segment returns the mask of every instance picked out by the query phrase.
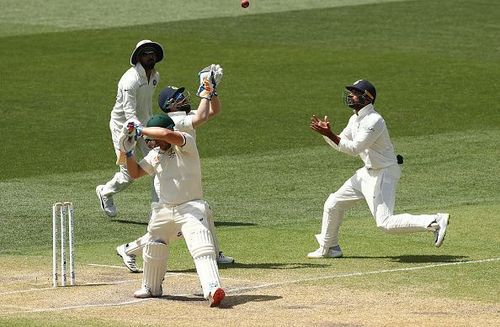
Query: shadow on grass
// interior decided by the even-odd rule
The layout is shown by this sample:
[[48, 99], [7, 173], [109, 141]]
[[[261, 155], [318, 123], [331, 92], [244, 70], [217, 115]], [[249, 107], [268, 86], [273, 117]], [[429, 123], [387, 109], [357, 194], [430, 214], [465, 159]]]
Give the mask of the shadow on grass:
[[[218, 227], [222, 227], [222, 226], [227, 227], [231, 227], [250, 226], [256, 226], [258, 225], [254, 223], [238, 222], [215, 222], [215, 226]], [[147, 226], [149, 222], [127, 220], [121, 219], [113, 219], [112, 222], [114, 222], [126, 224], [140, 225]]]
[[407, 263], [422, 263], [443, 262], [441, 263], [450, 262], [457, 262], [466, 261], [468, 257], [466, 256], [439, 255], [404, 255], [400, 256], [344, 256], [344, 258], [349, 259], [388, 259], [394, 262]]
[[147, 226], [148, 224], [148, 222], [132, 221], [130, 220], [114, 219], [110, 221], [119, 223], [128, 224], [140, 225]]
[[[324, 264], [296, 263], [255, 263], [249, 264], [236, 262], [232, 264], [219, 264], [219, 270], [232, 269], [288, 269], [286, 270], [293, 269], [316, 268], [332, 267], [328, 264]], [[191, 273], [197, 271], [193, 268], [190, 269], [168, 270], [169, 273]]]
[[[244, 304], [250, 302], [259, 302], [272, 301], [277, 300], [283, 298], [280, 296], [258, 295], [226, 295], [225, 299], [224, 299], [219, 308], [222, 309], [230, 309], [238, 305]], [[208, 301], [202, 297], [202, 295], [187, 296], [179, 295], [164, 295], [159, 299], [163, 300], [183, 302], [200, 302], [201, 304], [206, 303], [208, 307]]]

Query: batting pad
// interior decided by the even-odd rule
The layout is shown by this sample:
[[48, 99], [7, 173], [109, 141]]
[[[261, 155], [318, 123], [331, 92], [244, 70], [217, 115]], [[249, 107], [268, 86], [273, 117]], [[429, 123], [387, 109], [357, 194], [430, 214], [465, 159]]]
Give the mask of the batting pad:
[[184, 237], [186, 241], [189, 250], [193, 259], [204, 256], [213, 256], [215, 259], [215, 251], [212, 236], [209, 230], [205, 227], [200, 224], [197, 228], [192, 229], [187, 232], [189, 233], [184, 233]]
[[213, 288], [220, 287], [220, 279], [216, 259], [212, 236], [209, 230], [203, 226], [193, 228], [184, 236], [190, 252], [194, 260], [196, 268], [198, 274], [205, 298], [208, 298], [210, 292]]
[[166, 244], [159, 242], [148, 242], [144, 248], [143, 253], [143, 287], [148, 288], [153, 296], [162, 296], [162, 282], [163, 282], [167, 267], [167, 261], [169, 248]]

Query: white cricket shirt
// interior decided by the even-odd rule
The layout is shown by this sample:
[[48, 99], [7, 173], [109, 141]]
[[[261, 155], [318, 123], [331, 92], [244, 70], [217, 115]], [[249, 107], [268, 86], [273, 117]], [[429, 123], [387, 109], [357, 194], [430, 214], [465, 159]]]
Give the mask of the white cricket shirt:
[[376, 112], [373, 105], [369, 104], [361, 109], [358, 113], [351, 116], [347, 125], [339, 136], [341, 139], [338, 146], [328, 138], [324, 137], [327, 143], [339, 151], [346, 153], [353, 156], [359, 155], [367, 168], [376, 169], [385, 168], [397, 164], [397, 161], [385, 121], [380, 114]]
[[168, 115], [174, 121], [175, 125], [174, 129], [179, 131], [188, 133], [194, 137], [196, 137], [196, 132], [194, 126], [193, 128], [192, 120], [195, 115], [195, 112], [191, 111], [188, 114], [184, 111], [177, 111], [175, 112], [169, 112]]
[[159, 197], [159, 203], [171, 205], [178, 205], [193, 200], [202, 199], [201, 167], [199, 155], [194, 137], [187, 133], [182, 133], [185, 139], [185, 143], [182, 147], [172, 145], [167, 151], [163, 152], [158, 147], [150, 151], [146, 157], [140, 161], [139, 165], [151, 176], [156, 174], [154, 181], [155, 190]]
[[138, 63], [126, 71], [119, 81], [115, 104], [111, 114], [111, 120], [120, 131], [124, 123], [129, 119], [134, 117], [140, 121], [144, 126], [152, 115], [152, 99], [155, 89], [159, 82], [159, 73], [154, 69], [148, 82], [145, 70], [140, 63]]

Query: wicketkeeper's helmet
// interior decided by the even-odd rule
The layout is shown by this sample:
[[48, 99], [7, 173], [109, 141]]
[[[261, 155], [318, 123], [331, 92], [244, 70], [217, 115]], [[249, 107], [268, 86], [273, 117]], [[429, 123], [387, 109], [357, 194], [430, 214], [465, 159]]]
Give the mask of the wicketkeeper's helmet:
[[[179, 87], [179, 88], [172, 86], [168, 86], [161, 91], [158, 98], [158, 104], [160, 108], [163, 112], [168, 113], [174, 111], [184, 111], [188, 112], [192, 109], [188, 102], [188, 96], [184, 95], [185, 87]], [[173, 110], [175, 105], [178, 105], [176, 109], [177, 110]]]
[[174, 122], [168, 115], [160, 114], [151, 117], [148, 121], [146, 125], [146, 127], [159, 127], [166, 128], [172, 130], [174, 130], [175, 123]]

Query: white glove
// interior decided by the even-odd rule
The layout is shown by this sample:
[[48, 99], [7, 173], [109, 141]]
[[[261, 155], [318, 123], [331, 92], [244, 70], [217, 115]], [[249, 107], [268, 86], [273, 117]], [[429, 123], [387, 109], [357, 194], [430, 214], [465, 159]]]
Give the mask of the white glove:
[[142, 134], [142, 124], [136, 119], [132, 118], [127, 120], [123, 126], [119, 139], [119, 143], [120, 151], [128, 155], [130, 155], [135, 148], [138, 137]]
[[211, 66], [208, 66], [204, 68], [198, 73], [200, 84], [198, 90], [196, 94], [198, 97], [203, 98], [210, 100], [215, 90], [215, 84], [214, 86], [215, 81], [213, 77], [213, 71], [211, 70]]
[[125, 131], [126, 129], [127, 136], [136, 138], [134, 139], [136, 140], [142, 136], [142, 132], [143, 126], [140, 121], [135, 118], [129, 118], [124, 124], [123, 130]]
[[215, 89], [219, 85], [223, 76], [223, 68], [218, 64], [212, 64], [211, 67], [211, 69], [213, 73], [213, 77], [215, 85]]

